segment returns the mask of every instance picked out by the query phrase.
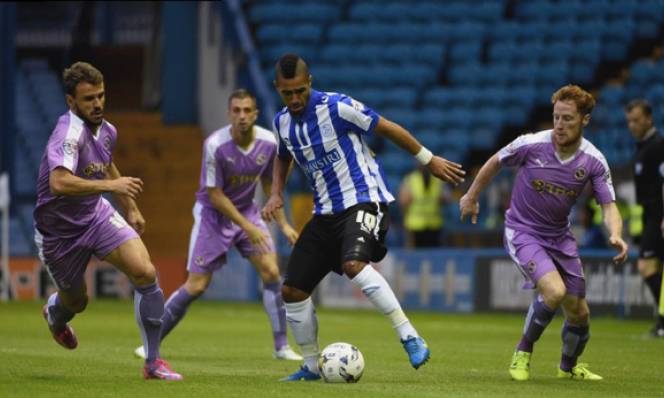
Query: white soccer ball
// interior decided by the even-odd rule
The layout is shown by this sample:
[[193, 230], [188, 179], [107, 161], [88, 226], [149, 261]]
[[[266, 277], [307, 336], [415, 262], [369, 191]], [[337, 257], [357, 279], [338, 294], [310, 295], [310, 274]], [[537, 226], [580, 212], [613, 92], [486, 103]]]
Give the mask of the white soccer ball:
[[364, 359], [362, 354], [357, 347], [347, 343], [342, 342], [338, 342], [329, 345], [321, 352], [318, 364], [320, 373], [324, 380], [329, 383], [354, 383], [359, 381], [363, 373], [364, 367]]

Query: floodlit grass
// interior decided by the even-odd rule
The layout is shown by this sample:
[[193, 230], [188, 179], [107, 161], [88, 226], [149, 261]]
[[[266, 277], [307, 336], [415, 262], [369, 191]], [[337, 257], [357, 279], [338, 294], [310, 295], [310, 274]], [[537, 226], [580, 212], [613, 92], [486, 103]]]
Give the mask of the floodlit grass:
[[661, 379], [664, 362], [664, 341], [642, 337], [651, 325], [647, 322], [623, 321], [607, 318], [593, 319], [591, 327], [592, 336], [582, 360], [591, 364], [590, 369], [606, 378], [600, 382], [581, 382], [555, 379], [555, 373], [559, 358], [561, 317], [557, 316], [537, 345], [531, 366], [531, 380], [523, 384], [511, 381], [506, 370], [522, 326], [522, 315], [455, 315], [411, 312], [410, 317], [431, 348], [432, 360], [418, 371], [413, 370], [387, 319], [374, 311], [318, 310], [321, 347], [336, 341], [346, 341], [358, 346], [365, 356], [366, 366], [362, 381], [353, 385], [334, 385], [321, 382], [279, 383], [278, 379], [296, 370], [298, 363], [273, 360], [269, 324], [261, 305], [206, 302], [195, 303], [183, 321], [164, 342], [161, 353], [186, 380], [179, 383], [142, 380], [142, 362], [132, 356], [133, 350], [140, 342], [131, 303], [124, 301], [95, 301], [72, 322], [79, 339], [79, 347], [73, 351], [64, 350], [52, 340], [40, 312], [41, 302], [0, 304], [0, 397], [105, 397], [109, 396], [252, 397], [406, 397], [474, 396], [478, 397], [521, 396], [551, 397], [570, 396], [594, 397], [627, 396], [647, 397], [664, 395]]

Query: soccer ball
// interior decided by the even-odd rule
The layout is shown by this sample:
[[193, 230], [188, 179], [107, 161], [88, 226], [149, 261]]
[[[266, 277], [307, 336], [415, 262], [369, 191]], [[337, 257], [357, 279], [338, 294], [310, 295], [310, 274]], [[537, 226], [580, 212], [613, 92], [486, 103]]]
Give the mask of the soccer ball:
[[318, 364], [320, 373], [325, 381], [329, 383], [354, 383], [359, 381], [363, 373], [364, 367], [364, 359], [362, 354], [357, 347], [347, 343], [342, 342], [338, 342], [329, 345], [321, 352]]

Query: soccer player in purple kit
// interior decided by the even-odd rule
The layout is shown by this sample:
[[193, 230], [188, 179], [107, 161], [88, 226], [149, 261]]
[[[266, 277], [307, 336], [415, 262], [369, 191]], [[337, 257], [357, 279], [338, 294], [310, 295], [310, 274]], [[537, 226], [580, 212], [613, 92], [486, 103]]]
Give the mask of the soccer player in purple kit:
[[[273, 357], [277, 359], [302, 360], [301, 356], [294, 352], [287, 342], [285, 310], [281, 294], [281, 280], [273, 241], [253, 199], [259, 179], [265, 193], [269, 194], [271, 190], [272, 168], [277, 149], [276, 139], [271, 131], [254, 125], [258, 114], [255, 97], [246, 90], [240, 89], [231, 94], [228, 101], [228, 113], [231, 124], [213, 132], [204, 142], [200, 184], [200, 188], [196, 195], [197, 200], [193, 210], [194, 224], [191, 234], [187, 269], [189, 273], [186, 282], [170, 296], [166, 303], [161, 334], [162, 340], [181, 321], [192, 302], [202, 295], [211, 281], [213, 272], [221, 268], [226, 262], [226, 254], [234, 245], [247, 258], [257, 270], [263, 282], [263, 303], [272, 327], [274, 343]], [[283, 210], [278, 213], [276, 218], [281, 230], [292, 246], [299, 235], [287, 221]], [[144, 357], [143, 347], [139, 347], [134, 351], [137, 356]]]
[[[135, 287], [134, 305], [136, 318], [144, 344], [149, 349], [143, 372], [145, 379], [182, 380], [159, 355], [161, 319], [165, 299], [156, 279], [156, 271], [150, 260], [148, 252], [138, 234], [143, 232], [146, 223], [134, 201], [142, 191], [143, 182], [138, 178], [122, 177], [111, 159], [117, 136], [116, 128], [103, 118], [105, 95], [103, 75], [93, 66], [84, 62], [77, 62], [63, 72], [63, 79], [69, 111], [62, 115], [50, 137], [40, 165], [37, 187], [37, 203], [34, 213], [35, 239], [40, 256], [57, 288], [57, 292], [52, 294], [43, 309], [43, 314], [53, 337], [57, 343], [68, 349], [76, 348], [78, 343], [74, 330], [68, 323], [77, 313], [84, 311], [88, 301], [84, 273], [92, 255], [111, 263], [127, 275]], [[124, 209], [127, 221], [101, 196], [105, 192], [111, 192]]]
[[584, 276], [576, 242], [570, 230], [569, 214], [583, 188], [590, 182], [595, 197], [601, 206], [605, 225], [609, 233], [608, 243], [619, 252], [613, 259], [616, 264], [626, 260], [628, 247], [622, 238], [622, 220], [615, 203], [615, 195], [607, 162], [599, 150], [583, 137], [583, 128], [588, 124], [595, 102], [593, 96], [576, 85], [566, 85], [552, 95], [554, 129], [520, 136], [493, 156], [484, 164], [468, 191], [460, 200], [461, 220], [470, 215], [475, 224], [479, 211], [478, 196], [503, 166], [518, 167], [513, 189], [510, 206], [506, 213], [504, 242], [507, 250], [526, 280], [525, 287], [537, 289], [538, 295], [529, 308], [522, 335], [512, 359], [509, 372], [513, 380], [529, 380], [531, 357], [534, 345], [552, 319], [558, 306], [562, 306], [565, 320], [562, 332], [562, 355], [557, 377], [584, 380], [601, 380], [602, 377], [588, 370], [587, 364], [577, 363], [589, 339], [589, 309], [585, 297], [586, 289]]

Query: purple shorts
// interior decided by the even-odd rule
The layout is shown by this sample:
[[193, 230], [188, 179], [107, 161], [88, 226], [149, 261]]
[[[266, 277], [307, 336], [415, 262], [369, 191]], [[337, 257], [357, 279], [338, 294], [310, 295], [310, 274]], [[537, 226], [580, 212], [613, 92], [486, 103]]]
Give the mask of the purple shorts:
[[504, 245], [509, 254], [526, 280], [524, 288], [533, 289], [541, 277], [547, 273], [557, 271], [560, 275], [565, 285], [568, 294], [583, 298], [586, 294], [586, 284], [582, 266], [578, 252], [578, 247], [575, 239], [569, 230], [564, 236], [552, 238], [538, 236], [528, 233], [505, 228]]
[[92, 221], [89, 227], [79, 235], [73, 238], [64, 239], [51, 235], [43, 235], [35, 228], [35, 242], [39, 251], [39, 256], [46, 267], [52, 279], [59, 290], [77, 290], [83, 282], [85, 270], [93, 254], [100, 259], [104, 258], [123, 243], [134, 238], [138, 238], [138, 234], [134, 230], [112, 206], [109, 202], [104, 199], [100, 210]]
[[243, 257], [275, 252], [273, 241], [266, 225], [260, 216], [258, 208], [254, 206], [242, 212], [243, 216], [266, 233], [268, 237], [269, 252], [262, 251], [253, 245], [244, 231], [237, 225], [214, 209], [197, 203], [193, 207], [194, 224], [191, 234], [187, 267], [187, 271], [195, 273], [211, 273], [222, 267], [226, 261], [226, 254], [234, 245]]

